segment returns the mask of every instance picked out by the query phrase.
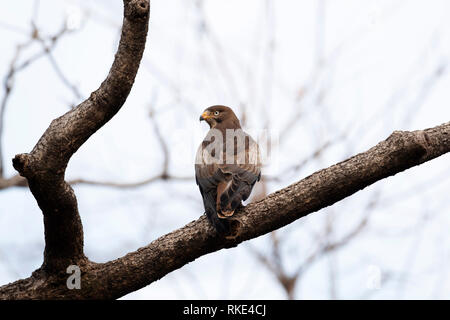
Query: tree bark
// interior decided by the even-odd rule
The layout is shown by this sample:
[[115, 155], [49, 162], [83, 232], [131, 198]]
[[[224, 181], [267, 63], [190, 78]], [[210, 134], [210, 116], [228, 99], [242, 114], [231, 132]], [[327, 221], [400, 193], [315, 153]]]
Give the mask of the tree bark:
[[[157, 239], [146, 246], [115, 260], [105, 263], [95, 263], [86, 258], [83, 251], [83, 232], [75, 195], [72, 189], [64, 180], [65, 169], [70, 158], [87, 139], [115, 115], [124, 103], [133, 84], [145, 46], [149, 16], [149, 0], [124, 0], [124, 19], [119, 47], [109, 74], [98, 90], [78, 106], [61, 117], [54, 120], [30, 153], [17, 155], [13, 160], [13, 165], [19, 173], [27, 179], [29, 187], [43, 213], [45, 232], [45, 250], [43, 265], [28, 278], [0, 287], [0, 299], [108, 299], [117, 298], [146, 286], [201, 256], [221, 249], [234, 247], [246, 240], [252, 239], [282, 227], [302, 217], [331, 205], [380, 180], [437, 157], [450, 151], [450, 122], [430, 129], [411, 132], [395, 132], [387, 139], [365, 152], [318, 172], [237, 211], [233, 223], [233, 234], [228, 237], [218, 235], [204, 216], [179, 229]], [[66, 268], [70, 265], [77, 265], [81, 271], [81, 289], [68, 289]]]
[[49, 272], [57, 272], [64, 269], [71, 264], [78, 264], [82, 260], [86, 259], [83, 252], [83, 232], [75, 195], [72, 188], [64, 179], [66, 166], [71, 157], [86, 140], [114, 116], [124, 103], [132, 87], [145, 46], [149, 16], [149, 3], [145, 0], [124, 0], [124, 17], [121, 38], [114, 62], [107, 77], [98, 89], [91, 94], [89, 98], [75, 108], [53, 121], [30, 153], [17, 155], [13, 160], [13, 166], [21, 175], [27, 179], [29, 187], [43, 213], [45, 230], [45, 243], [44, 262], [40, 271]]

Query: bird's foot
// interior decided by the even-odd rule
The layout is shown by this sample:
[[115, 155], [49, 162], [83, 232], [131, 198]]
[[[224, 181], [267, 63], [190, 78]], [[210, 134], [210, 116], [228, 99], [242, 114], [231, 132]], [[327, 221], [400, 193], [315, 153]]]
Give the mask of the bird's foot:
[[236, 218], [230, 218], [232, 219], [228, 219], [230, 228], [229, 233], [224, 237], [228, 240], [233, 240], [239, 237], [241, 233], [241, 227], [242, 223], [240, 219]]

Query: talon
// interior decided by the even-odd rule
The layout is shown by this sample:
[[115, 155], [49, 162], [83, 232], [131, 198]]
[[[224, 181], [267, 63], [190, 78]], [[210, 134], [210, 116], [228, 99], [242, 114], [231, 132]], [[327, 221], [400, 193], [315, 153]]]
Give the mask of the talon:
[[233, 219], [229, 219], [230, 223], [230, 234], [229, 234], [224, 237], [228, 240], [233, 240], [239, 237], [241, 233], [240, 231], [241, 227], [240, 229], [242, 223], [241, 223], [240, 219], [234, 218]]

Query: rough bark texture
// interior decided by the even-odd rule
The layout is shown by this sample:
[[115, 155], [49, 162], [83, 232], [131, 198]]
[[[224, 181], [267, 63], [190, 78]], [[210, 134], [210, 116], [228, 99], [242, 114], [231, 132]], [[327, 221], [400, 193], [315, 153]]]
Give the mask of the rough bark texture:
[[45, 243], [44, 262], [40, 270], [50, 273], [61, 271], [71, 264], [76, 264], [85, 259], [83, 251], [83, 232], [75, 195], [69, 184], [64, 179], [65, 169], [70, 158], [87, 139], [115, 115], [124, 103], [131, 89], [144, 51], [149, 19], [149, 0], [124, 0], [124, 18], [120, 43], [113, 64], [107, 77], [98, 89], [91, 94], [89, 98], [75, 108], [53, 121], [30, 153], [17, 155], [13, 160], [13, 166], [21, 175], [27, 179], [29, 187], [43, 213], [45, 230]]
[[[144, 49], [149, 17], [149, 4], [147, 0], [124, 0], [124, 20], [121, 39], [114, 63], [106, 80], [89, 98], [73, 110], [54, 120], [30, 153], [17, 155], [13, 161], [14, 166], [25, 178], [44, 215], [45, 237], [46, 244], [43, 265], [28, 278], [0, 287], [0, 299], [108, 299], [117, 298], [141, 288], [157, 280], [201, 256], [225, 248], [235, 247], [242, 242], [259, 236], [284, 226], [298, 219], [347, 197], [377, 181], [433, 159], [450, 151], [450, 122], [430, 129], [411, 132], [394, 132], [389, 138], [367, 151], [316, 173], [239, 210], [235, 214], [234, 237], [226, 238], [218, 235], [204, 216], [179, 229], [157, 239], [148, 245], [113, 261], [98, 264], [90, 261], [84, 256], [82, 224], [78, 212], [76, 198], [72, 189], [64, 180], [64, 173], [69, 159], [88, 138], [114, 116], [123, 104], [132, 86]], [[66, 269], [71, 264], [77, 264], [81, 270], [81, 289], [68, 289], [66, 285], [67, 276]]]

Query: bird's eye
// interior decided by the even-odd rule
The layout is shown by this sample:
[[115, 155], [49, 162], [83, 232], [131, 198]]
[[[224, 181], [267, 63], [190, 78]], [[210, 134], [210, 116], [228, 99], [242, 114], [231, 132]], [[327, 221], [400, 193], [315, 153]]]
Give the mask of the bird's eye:
[[219, 111], [215, 111], [214, 114], [215, 116], [219, 115]]

